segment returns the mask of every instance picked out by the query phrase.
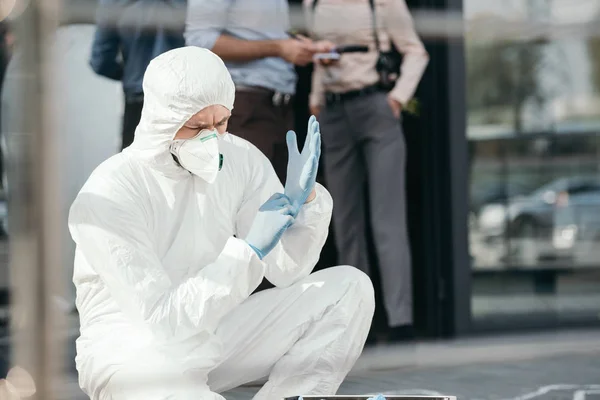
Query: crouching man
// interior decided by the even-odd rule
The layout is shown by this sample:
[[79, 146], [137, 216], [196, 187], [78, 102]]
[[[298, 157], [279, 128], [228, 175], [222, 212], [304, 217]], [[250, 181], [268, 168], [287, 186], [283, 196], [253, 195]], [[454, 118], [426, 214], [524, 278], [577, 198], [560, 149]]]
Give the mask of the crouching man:
[[[220, 58], [206, 49], [186, 47], [164, 53], [151, 61], [144, 78], [144, 107], [133, 145], [98, 166], [72, 205], [68, 226], [77, 245], [74, 276], [81, 327], [76, 360], [81, 388], [94, 400], [224, 399], [218, 393], [267, 376], [268, 380], [254, 398], [273, 400], [300, 394], [334, 394], [362, 351], [374, 310], [373, 287], [368, 277], [357, 269], [343, 265], [311, 274], [327, 235], [333, 204], [328, 192], [315, 182], [320, 152], [319, 124], [312, 117], [303, 151], [298, 150], [294, 132], [288, 132], [289, 163], [285, 188], [281, 185], [268, 159], [249, 142], [226, 133], [235, 95], [234, 83]], [[277, 287], [250, 295], [265, 276]]]

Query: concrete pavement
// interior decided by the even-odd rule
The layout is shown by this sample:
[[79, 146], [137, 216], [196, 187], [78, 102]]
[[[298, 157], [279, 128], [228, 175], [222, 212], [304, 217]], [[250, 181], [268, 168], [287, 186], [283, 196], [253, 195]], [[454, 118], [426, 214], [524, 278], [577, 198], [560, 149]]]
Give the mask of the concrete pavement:
[[[390, 394], [455, 395], [461, 400], [596, 400], [600, 391], [600, 330], [582, 330], [523, 335], [501, 336], [421, 343], [413, 346], [379, 347], [366, 350], [339, 390], [338, 394], [353, 395], [380, 393]], [[261, 381], [224, 393], [227, 400], [249, 400], [260, 389]], [[67, 382], [61, 386], [61, 399], [71, 399], [82, 400], [86, 398], [78, 389], [75, 374], [71, 374]]]

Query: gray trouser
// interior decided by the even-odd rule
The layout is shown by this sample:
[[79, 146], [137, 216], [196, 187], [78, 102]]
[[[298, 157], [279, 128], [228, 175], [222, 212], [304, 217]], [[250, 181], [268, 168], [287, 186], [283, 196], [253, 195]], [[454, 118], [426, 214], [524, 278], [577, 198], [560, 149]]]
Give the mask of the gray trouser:
[[[334, 201], [333, 216], [336, 242], [341, 264], [353, 265], [369, 275], [369, 265], [366, 236], [366, 213], [370, 212], [374, 243], [379, 263], [385, 309], [391, 327], [412, 324], [412, 293], [411, 262], [406, 223], [405, 188], [405, 171], [406, 149], [400, 122], [393, 116], [383, 91], [329, 105], [324, 108], [319, 119], [324, 147], [325, 169], [327, 185]], [[365, 208], [364, 185], [368, 181], [370, 211]]]

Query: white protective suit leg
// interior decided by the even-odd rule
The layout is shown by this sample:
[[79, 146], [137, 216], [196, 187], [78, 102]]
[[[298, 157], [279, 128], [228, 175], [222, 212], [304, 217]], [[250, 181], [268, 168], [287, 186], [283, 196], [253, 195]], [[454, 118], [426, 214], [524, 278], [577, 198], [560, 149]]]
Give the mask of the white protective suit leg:
[[353, 267], [339, 266], [317, 272], [287, 288], [276, 288], [263, 291], [252, 296], [223, 319], [217, 330], [217, 335], [223, 342], [224, 360], [218, 367], [209, 373], [208, 383], [212, 391], [221, 392], [255, 380], [269, 376], [269, 380], [253, 399], [273, 400], [296, 395], [330, 395], [335, 393], [361, 353], [370, 327], [374, 310], [374, 296], [372, 284], [368, 276]]
[[205, 380], [195, 381], [186, 376], [184, 372], [175, 373], [176, 368], [165, 368], [165, 371], [149, 371], [148, 362], [156, 362], [141, 354], [139, 358], [130, 364], [121, 367], [119, 371], [112, 375], [105, 389], [100, 392], [99, 396], [91, 399], [106, 400], [130, 400], [134, 399], [147, 400], [226, 400], [223, 396], [213, 392], [204, 384]]

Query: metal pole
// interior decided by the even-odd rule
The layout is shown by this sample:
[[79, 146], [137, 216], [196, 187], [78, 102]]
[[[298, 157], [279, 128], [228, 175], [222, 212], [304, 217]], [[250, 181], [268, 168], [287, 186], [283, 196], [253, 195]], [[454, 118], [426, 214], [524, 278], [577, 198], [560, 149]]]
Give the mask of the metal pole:
[[21, 91], [15, 100], [21, 102], [17, 108], [19, 126], [14, 135], [15, 148], [13, 181], [10, 185], [9, 211], [11, 215], [10, 236], [10, 260], [13, 350], [13, 366], [23, 367], [31, 376], [36, 386], [36, 393], [31, 399], [53, 399], [53, 387], [60, 378], [63, 348], [59, 334], [64, 332], [61, 314], [53, 298], [61, 294], [61, 280], [64, 274], [61, 270], [60, 224], [67, 222], [61, 217], [58, 164], [59, 158], [56, 134], [52, 129], [50, 108], [52, 101], [47, 78], [50, 71], [48, 54], [51, 48], [57, 20], [58, 0], [31, 0], [16, 24], [17, 36], [16, 62], [20, 62], [18, 79]]

